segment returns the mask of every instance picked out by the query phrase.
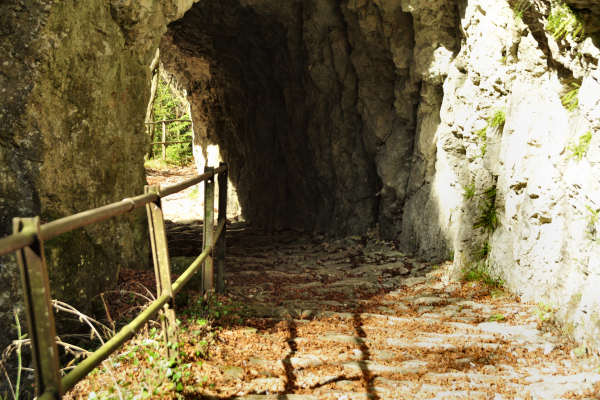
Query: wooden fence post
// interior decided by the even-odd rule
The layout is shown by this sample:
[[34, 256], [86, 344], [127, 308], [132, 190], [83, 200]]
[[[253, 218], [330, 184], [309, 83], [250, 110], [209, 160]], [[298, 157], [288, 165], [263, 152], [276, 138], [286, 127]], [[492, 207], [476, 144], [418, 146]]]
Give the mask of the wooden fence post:
[[166, 134], [166, 124], [163, 120], [162, 125], [162, 143], [163, 141], [162, 148], [162, 160], [166, 160], [166, 144], [163, 142], [166, 142], [167, 135]]
[[36, 240], [32, 245], [25, 247], [16, 252], [21, 277], [26, 310], [26, 314], [30, 337], [36, 381], [36, 390], [38, 395], [47, 392], [52, 393], [55, 398], [61, 398], [62, 390], [59, 369], [59, 356], [56, 341], [56, 332], [54, 315], [51, 301], [47, 268], [44, 252], [43, 242], [40, 238], [40, 220], [38, 216], [34, 218], [13, 218], [13, 233], [27, 231], [36, 233]]
[[[213, 241], [214, 225], [214, 175], [205, 181], [204, 200], [204, 211], [203, 234], [203, 251], [210, 247]], [[214, 266], [212, 254], [209, 254], [205, 259], [202, 271], [202, 277], [203, 287], [205, 294], [214, 290]], [[214, 168], [210, 167], [205, 167], [205, 173], [214, 172]]]
[[[225, 171], [220, 172], [218, 176], [218, 187], [219, 191], [218, 206], [218, 225], [224, 223], [222, 232], [217, 241], [215, 250], [216, 254], [217, 274], [217, 293], [223, 293], [225, 288], [224, 281], [225, 258], [226, 248], [226, 229], [228, 190], [228, 172], [226, 168]], [[226, 166], [227, 165], [221, 162], [220, 167]]]
[[[156, 203], [152, 202], [146, 205], [148, 220], [150, 237], [157, 289], [157, 297], [167, 294], [172, 297], [173, 296], [169, 256], [165, 225], [160, 200], [159, 198]], [[174, 308], [167, 303], [163, 309], [163, 314], [161, 320], [165, 342], [168, 350], [168, 356], [171, 358], [177, 355], [171, 345], [177, 343], [176, 334], [176, 320]], [[156, 186], [145, 186], [145, 194], [152, 193], [159, 194], [159, 188]]]

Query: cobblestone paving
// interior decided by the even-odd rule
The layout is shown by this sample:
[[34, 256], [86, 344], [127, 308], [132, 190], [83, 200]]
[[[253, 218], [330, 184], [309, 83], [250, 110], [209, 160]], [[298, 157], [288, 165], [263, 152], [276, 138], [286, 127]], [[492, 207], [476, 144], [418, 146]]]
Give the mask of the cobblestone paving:
[[[112, 368], [97, 371], [76, 387], [66, 398], [195, 398], [264, 400], [357, 399], [600, 399], [600, 363], [559, 333], [559, 329], [551, 325], [552, 313], [548, 308], [524, 303], [501, 289], [478, 282], [454, 282], [447, 279], [449, 263], [434, 265], [409, 258], [388, 243], [367, 236], [333, 240], [320, 236], [304, 236], [288, 232], [275, 235], [258, 234], [238, 225], [228, 232], [228, 249], [226, 270], [227, 294], [216, 299], [219, 319], [210, 326], [199, 315], [193, 293], [176, 310], [182, 321], [179, 337], [180, 358], [176, 366], [158, 357], [160, 341], [143, 333], [111, 358]], [[183, 226], [170, 226], [169, 235], [172, 246], [186, 241], [172, 239], [197, 236], [203, 227], [197, 223]], [[172, 248], [174, 264], [188, 265], [199, 245]], [[135, 280], [142, 279], [141, 273], [135, 272]], [[106, 389], [117, 384], [118, 390]]]
[[240, 330], [223, 331], [221, 354], [231, 353], [234, 358], [221, 357], [218, 367], [225, 371], [221, 394], [241, 396], [247, 399], [280, 399], [284, 392], [288, 399], [557, 399], [566, 398], [599, 399], [600, 387], [599, 362], [583, 356], [578, 348], [543, 321], [547, 316], [534, 305], [524, 304], [500, 289], [488, 287], [479, 282], [450, 282], [445, 278], [449, 264], [433, 265], [412, 260], [393, 248], [392, 244], [358, 238], [327, 242], [322, 238], [271, 242], [269, 237], [258, 237], [231, 251], [228, 260], [229, 295], [243, 301], [254, 318], [250, 323], [254, 328], [241, 333], [245, 340], [239, 340]]

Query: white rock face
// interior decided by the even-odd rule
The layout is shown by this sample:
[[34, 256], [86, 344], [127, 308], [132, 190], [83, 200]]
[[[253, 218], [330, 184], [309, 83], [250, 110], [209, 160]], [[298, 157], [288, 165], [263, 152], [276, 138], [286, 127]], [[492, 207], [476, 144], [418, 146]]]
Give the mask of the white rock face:
[[[504, 280], [509, 288], [522, 296], [524, 300], [544, 303], [556, 308], [556, 316], [563, 324], [567, 333], [584, 342], [594, 343], [600, 335], [597, 288], [600, 283], [600, 225], [598, 218], [600, 202], [600, 79], [598, 43], [589, 38], [577, 43], [570, 36], [558, 41], [543, 28], [550, 10], [550, 1], [534, 2], [522, 19], [517, 17], [505, 1], [470, 0], [460, 11], [461, 46], [451, 62], [444, 64], [444, 51], [434, 47], [438, 42], [434, 36], [428, 38], [429, 54], [440, 62], [422, 63], [417, 70], [425, 82], [438, 82], [436, 76], [443, 78], [442, 88], [422, 90], [420, 111], [437, 101], [430, 91], [442, 90], [438, 116], [435, 112], [420, 113], [411, 179], [420, 174], [425, 184], [409, 198], [404, 210], [404, 241], [413, 244], [419, 253], [426, 254], [441, 248], [440, 242], [452, 243], [447, 247], [454, 250], [454, 276], [478, 262], [485, 262], [493, 273]], [[499, 226], [492, 232], [473, 227], [481, 217], [486, 202], [483, 191], [495, 187], [494, 208]], [[571, 80], [580, 83], [578, 95], [579, 106], [569, 112], [561, 102], [561, 97], [572, 88]], [[506, 122], [497, 127], [490, 126], [489, 120], [498, 110], [504, 113]], [[419, 14], [418, 2], [403, 2], [406, 11]], [[479, 261], [484, 246], [490, 246], [487, 260]], [[469, 186], [475, 190], [474, 197], [462, 196]], [[424, 53], [417, 42], [415, 54]], [[481, 138], [481, 130], [487, 127], [485, 138]]]

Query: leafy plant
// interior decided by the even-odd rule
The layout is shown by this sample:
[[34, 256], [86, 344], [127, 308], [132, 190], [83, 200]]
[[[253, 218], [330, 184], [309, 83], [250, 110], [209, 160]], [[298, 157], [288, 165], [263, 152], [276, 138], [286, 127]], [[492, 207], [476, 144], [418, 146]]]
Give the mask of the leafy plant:
[[488, 124], [490, 127], [499, 128], [503, 126], [504, 126], [506, 118], [505, 111], [503, 110], [496, 110], [492, 116], [488, 118]]
[[518, 0], [513, 2], [511, 6], [511, 7], [515, 16], [518, 20], [522, 20], [524, 13], [531, 7], [531, 3], [527, 0]]
[[586, 133], [579, 137], [577, 143], [571, 143], [568, 147], [570, 154], [569, 158], [573, 158], [579, 161], [583, 159], [589, 148], [591, 142], [592, 136], [592, 131], [587, 131]]
[[550, 14], [547, 21], [546, 28], [553, 36], [555, 40], [560, 40], [570, 35], [575, 41], [581, 40], [585, 34], [584, 26], [578, 15], [574, 13], [568, 5], [562, 1], [558, 1], [553, 3]]
[[549, 322], [553, 320], [554, 318], [554, 308], [551, 306], [545, 303], [541, 302], [537, 304], [535, 312], [539, 322], [542, 323]]
[[475, 133], [481, 142], [481, 157], [485, 156], [487, 149], [487, 131], [489, 127], [494, 128], [500, 129], [505, 123], [506, 118], [505, 111], [501, 109], [495, 111], [492, 115], [488, 117], [486, 126]]
[[195, 303], [189, 306], [185, 312], [187, 313], [189, 317], [210, 323], [241, 323], [247, 311], [243, 304], [236, 302], [232, 302], [228, 303], [220, 300], [216, 295], [212, 294], [205, 298], [199, 297]]
[[450, 261], [454, 261], [455, 254], [454, 250], [450, 250], [448, 256], [448, 260]]
[[478, 137], [480, 139], [484, 141], [487, 140], [487, 130], [488, 126], [487, 126], [476, 132], [476, 134]]
[[482, 246], [480, 249], [475, 252], [475, 256], [476, 256], [478, 260], [482, 260], [486, 258], [489, 254], [491, 249], [490, 246], [489, 241], [486, 241]]
[[493, 322], [502, 321], [506, 319], [504, 315], [502, 314], [493, 314], [488, 318], [488, 322], [489, 321]]
[[580, 82], [574, 81], [569, 84], [570, 88], [561, 98], [561, 103], [568, 111], [573, 112], [579, 106], [578, 97], [580, 86]]
[[188, 197], [193, 200], [197, 199], [199, 197], [200, 193], [199, 187], [198, 186], [194, 186], [191, 191], [188, 192]]
[[184, 379], [191, 377], [191, 370], [190, 372], [191, 364], [189, 363], [178, 365], [175, 360], [170, 360], [168, 368], [166, 372], [166, 377], [170, 379], [174, 383], [176, 392], [182, 392], [184, 389]]
[[476, 134], [481, 141], [482, 142], [481, 149], [481, 157], [485, 156], [487, 149], [487, 130], [488, 126], [487, 126], [476, 132]]
[[486, 190], [483, 194], [482, 204], [480, 207], [481, 214], [480, 215], [475, 222], [473, 226], [475, 229], [480, 228], [489, 232], [493, 232], [497, 227], [498, 223], [495, 204], [496, 196], [496, 189], [494, 185]]
[[474, 281], [483, 283], [489, 287], [494, 288], [499, 288], [504, 286], [504, 281], [501, 279], [492, 277], [487, 268], [484, 262], [480, 261], [467, 270], [463, 271], [463, 279], [468, 282]]
[[471, 183], [463, 187], [463, 195], [464, 199], [469, 200], [473, 198], [475, 196], [476, 192], [475, 184], [473, 183]]

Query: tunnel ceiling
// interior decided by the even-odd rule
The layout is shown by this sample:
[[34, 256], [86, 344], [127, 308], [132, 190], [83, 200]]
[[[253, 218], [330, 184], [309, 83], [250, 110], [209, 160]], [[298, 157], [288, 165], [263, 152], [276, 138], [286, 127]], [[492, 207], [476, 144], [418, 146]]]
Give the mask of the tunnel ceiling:
[[[396, 220], [402, 205], [415, 124], [414, 88], [407, 82], [411, 48], [398, 47], [395, 51], [398, 56], [403, 51], [407, 59], [397, 61], [403, 69], [398, 69], [390, 46], [405, 41], [409, 47], [412, 43], [411, 18], [397, 7], [382, 11], [374, 4], [358, 9], [332, 1], [266, 1], [209, 0], [198, 2], [183, 18], [171, 24], [161, 43], [161, 59], [164, 65], [189, 92], [197, 144], [218, 143], [229, 166], [246, 218], [258, 225], [273, 229], [289, 228], [346, 233], [363, 232], [381, 219]], [[395, 105], [396, 95], [405, 91], [407, 102]], [[394, 18], [393, 30], [384, 29], [384, 18]], [[391, 145], [394, 153], [385, 150]], [[393, 178], [388, 170], [394, 168]]]

